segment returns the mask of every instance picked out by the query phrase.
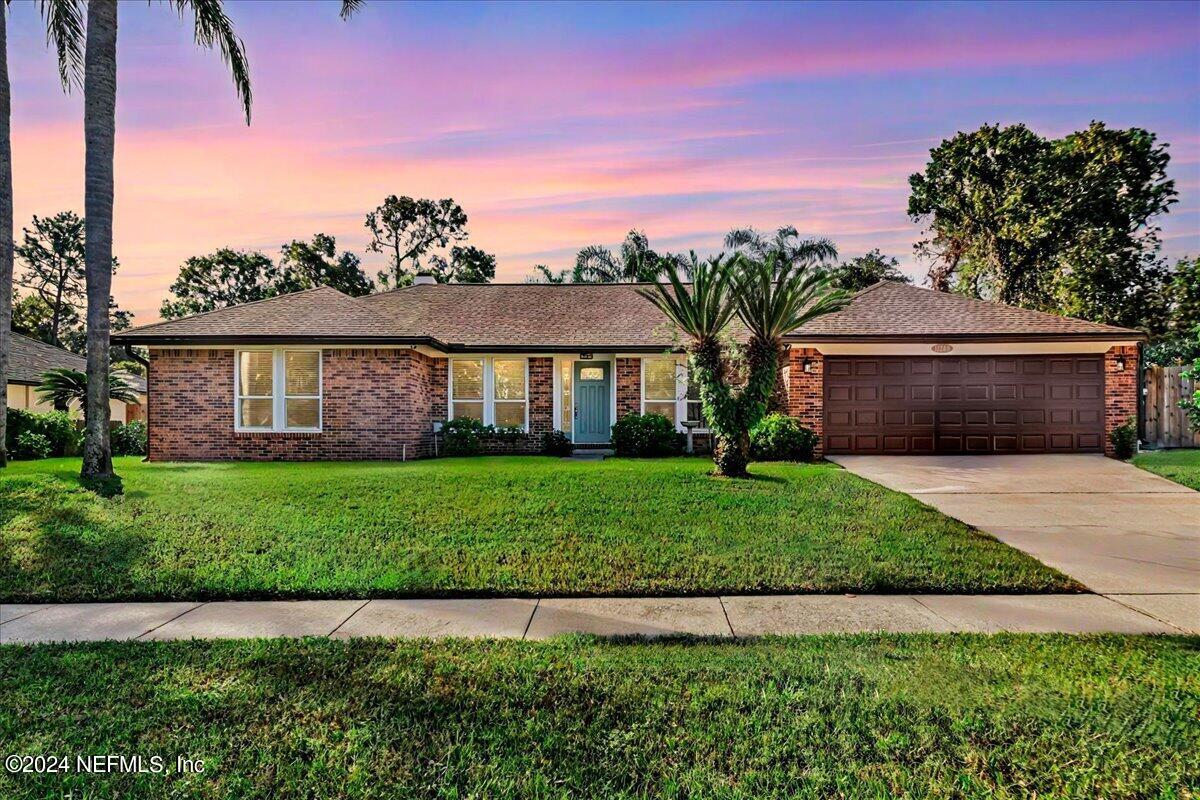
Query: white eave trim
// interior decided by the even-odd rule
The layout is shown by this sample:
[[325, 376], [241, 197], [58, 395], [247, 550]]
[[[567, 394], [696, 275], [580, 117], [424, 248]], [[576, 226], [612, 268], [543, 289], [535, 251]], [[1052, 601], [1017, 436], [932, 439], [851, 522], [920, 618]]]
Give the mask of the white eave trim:
[[824, 355], [865, 355], [928, 356], [1071, 354], [1101, 354], [1116, 346], [1130, 346], [1138, 344], [1136, 340], [1036, 341], [945, 342], [932, 338], [927, 340], [908, 342], [835, 342], [825, 341], [815, 342], [793, 341], [789, 343], [792, 348], [814, 349]]

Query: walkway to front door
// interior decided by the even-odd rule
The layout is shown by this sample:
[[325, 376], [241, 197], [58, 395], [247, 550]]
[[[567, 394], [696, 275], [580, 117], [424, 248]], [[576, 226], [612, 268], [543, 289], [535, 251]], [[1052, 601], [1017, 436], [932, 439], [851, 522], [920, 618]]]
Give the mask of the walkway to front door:
[[576, 361], [574, 366], [573, 413], [574, 443], [579, 444], [609, 443], [611, 432], [611, 363], [606, 361]]

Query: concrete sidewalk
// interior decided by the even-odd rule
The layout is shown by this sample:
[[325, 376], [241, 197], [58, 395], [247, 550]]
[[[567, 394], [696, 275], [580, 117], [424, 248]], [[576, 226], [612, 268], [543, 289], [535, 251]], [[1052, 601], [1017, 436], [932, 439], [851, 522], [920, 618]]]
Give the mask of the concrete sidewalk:
[[0, 605], [0, 644], [57, 641], [207, 639], [261, 637], [331, 636], [335, 638], [366, 637], [486, 637], [540, 639], [573, 632], [650, 637], [679, 634], [739, 637], [765, 635], [873, 632], [925, 632], [1200, 633], [1200, 606], [1181, 625], [1177, 612], [1159, 615], [1154, 610], [1158, 595], [788, 595], [678, 598], [444, 599], [125, 603]]

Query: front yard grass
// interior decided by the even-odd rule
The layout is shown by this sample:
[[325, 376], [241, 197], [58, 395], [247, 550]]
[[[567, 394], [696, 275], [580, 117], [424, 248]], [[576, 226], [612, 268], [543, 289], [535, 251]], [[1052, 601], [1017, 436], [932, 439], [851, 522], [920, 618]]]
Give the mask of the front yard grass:
[[1132, 461], [1137, 466], [1200, 492], [1200, 449], [1177, 449], [1171, 450], [1150, 451], [1138, 454]]
[[[635, 643], [576, 637], [544, 643], [505, 641], [267, 640], [0, 647], [0, 754], [16, 754], [163, 756], [169, 774], [27, 775], [0, 772], [0, 796], [7, 798], [325, 798], [817, 798], [956, 797], [1188, 798], [1200, 784], [1200, 641], [1182, 638], [1037, 636], [925, 635]], [[176, 756], [204, 759], [204, 773], [183, 775], [173, 771]]]
[[105, 500], [78, 487], [76, 459], [14, 463], [0, 474], [0, 601], [32, 601], [468, 595], [653, 595], [768, 592], [1042, 592], [1080, 589], [1073, 581], [1030, 557], [915, 501], [831, 465], [757, 464], [752, 481], [710, 478], [711, 462], [697, 458], [576, 462], [540, 457], [495, 457], [414, 462], [318, 463], [149, 464], [128, 457], [116, 463], [125, 485], [125, 496]]

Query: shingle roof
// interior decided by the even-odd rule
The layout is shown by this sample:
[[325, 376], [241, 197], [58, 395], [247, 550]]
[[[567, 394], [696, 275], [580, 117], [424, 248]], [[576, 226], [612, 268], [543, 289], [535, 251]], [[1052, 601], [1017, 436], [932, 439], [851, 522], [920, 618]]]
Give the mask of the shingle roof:
[[619, 349], [623, 348], [670, 347], [678, 340], [664, 316], [652, 304], [636, 293], [634, 284], [491, 284], [487, 285], [453, 284], [416, 286], [363, 298], [365, 304], [381, 315], [390, 317], [409, 335], [428, 335], [439, 341], [469, 347], [523, 347]]
[[[84, 357], [72, 352], [17, 333], [13, 332], [10, 339], [9, 367], [7, 379], [10, 382], [36, 385], [41, 383], [43, 373], [51, 369], [65, 368], [82, 372], [86, 370], [86, 361]], [[145, 380], [142, 376], [125, 374], [126, 381], [132, 385], [136, 392], [145, 394], [146, 388]]]
[[787, 338], [802, 339], [856, 337], [882, 338], [959, 337], [1082, 337], [1097, 336], [1142, 337], [1137, 331], [1039, 312], [884, 280], [856, 294], [848, 306], [838, 312], [818, 318], [794, 332]]
[[226, 337], [299, 338], [370, 338], [390, 335], [392, 322], [371, 312], [359, 299], [350, 297], [330, 287], [322, 286], [307, 290], [254, 302], [125, 330], [113, 336], [119, 341], [135, 343], [141, 340], [166, 338], [183, 340]]
[[[645, 350], [669, 348], [679, 341], [658, 309], [636, 293], [636, 284], [446, 284], [413, 286], [356, 299], [326, 287], [120, 332], [113, 339], [130, 343], [221, 343], [233, 341], [335, 341], [424, 343], [440, 349]], [[1135, 331], [1040, 313], [894, 283], [880, 283], [857, 294], [846, 309], [815, 321], [788, 338], [893, 338], [975, 336], [1001, 338], [1140, 337]]]

